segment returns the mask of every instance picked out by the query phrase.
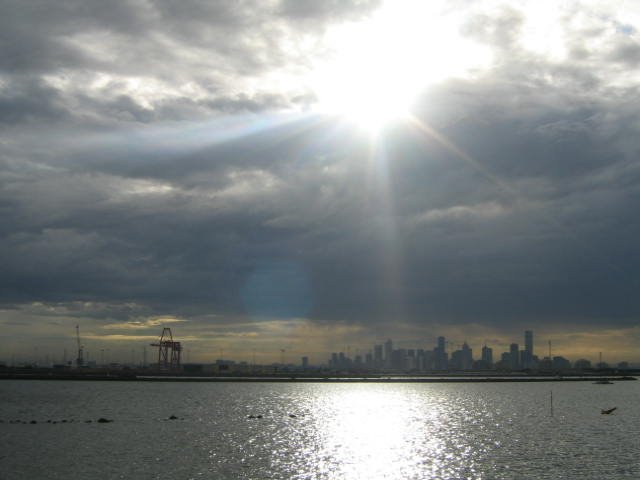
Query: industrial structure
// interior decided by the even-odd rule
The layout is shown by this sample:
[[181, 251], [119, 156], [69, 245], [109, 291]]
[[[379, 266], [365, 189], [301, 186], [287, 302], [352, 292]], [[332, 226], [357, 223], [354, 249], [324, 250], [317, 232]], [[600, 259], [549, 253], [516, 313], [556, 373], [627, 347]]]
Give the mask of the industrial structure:
[[84, 354], [83, 352], [84, 348], [81, 344], [79, 332], [79, 325], [76, 325], [77, 352], [76, 365], [79, 368], [83, 366], [84, 364]]
[[178, 370], [180, 366], [181, 349], [182, 351], [181, 343], [173, 340], [171, 329], [167, 327], [164, 327], [159, 342], [150, 345], [154, 347], [158, 347], [158, 368], [162, 370]]

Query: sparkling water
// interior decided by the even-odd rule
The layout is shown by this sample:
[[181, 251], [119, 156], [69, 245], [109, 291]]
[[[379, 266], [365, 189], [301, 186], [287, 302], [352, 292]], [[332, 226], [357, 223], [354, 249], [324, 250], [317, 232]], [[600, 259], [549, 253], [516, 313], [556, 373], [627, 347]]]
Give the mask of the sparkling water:
[[[403, 384], [271, 383], [201, 383], [24, 381], [0, 380], [0, 477], [4, 479], [265, 479], [483, 479], [601, 479], [640, 478], [640, 382], [617, 382], [612, 385], [595, 385], [590, 382]], [[601, 408], [618, 407], [611, 415], [601, 415]], [[114, 422], [95, 423], [101, 416]], [[549, 407], [553, 390], [553, 416]]]

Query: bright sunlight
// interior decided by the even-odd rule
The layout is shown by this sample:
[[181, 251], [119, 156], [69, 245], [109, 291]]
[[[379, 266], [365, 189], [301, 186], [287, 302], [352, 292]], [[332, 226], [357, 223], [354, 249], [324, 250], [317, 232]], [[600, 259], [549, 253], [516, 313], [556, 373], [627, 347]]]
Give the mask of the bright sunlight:
[[388, 2], [366, 22], [355, 24], [344, 24], [327, 32], [327, 38], [333, 54], [316, 65], [311, 81], [319, 99], [317, 108], [320, 112], [340, 115], [369, 131], [375, 131], [389, 123], [406, 119], [414, 102], [425, 88], [446, 78], [458, 75], [469, 75], [471, 70], [489, 62], [488, 54], [481, 46], [475, 45], [459, 36], [458, 29], [453, 27], [453, 19], [444, 14], [442, 3], [411, 1], [407, 2]]

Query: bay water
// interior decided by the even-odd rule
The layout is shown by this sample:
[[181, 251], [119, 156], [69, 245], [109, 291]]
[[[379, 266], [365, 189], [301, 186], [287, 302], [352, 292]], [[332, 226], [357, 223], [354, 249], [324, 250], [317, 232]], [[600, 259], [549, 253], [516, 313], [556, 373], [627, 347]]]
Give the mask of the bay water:
[[[640, 478], [640, 381], [617, 382], [612, 385], [595, 385], [589, 382], [484, 383], [204, 383], [3, 380], [0, 386], [0, 477], [5, 480], [24, 479], [496, 479], [601, 479]], [[601, 415], [601, 409], [618, 408], [610, 415]], [[101, 416], [113, 422], [96, 423]]]

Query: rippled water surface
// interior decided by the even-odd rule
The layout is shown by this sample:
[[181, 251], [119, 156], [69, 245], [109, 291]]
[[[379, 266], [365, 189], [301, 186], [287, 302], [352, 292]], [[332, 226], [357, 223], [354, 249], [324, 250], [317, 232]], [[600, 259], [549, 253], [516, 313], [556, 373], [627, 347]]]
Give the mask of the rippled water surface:
[[[537, 479], [580, 478], [599, 479], [640, 478], [640, 382], [619, 382], [612, 385], [594, 385], [589, 382], [446, 384], [193, 383], [0, 381], [0, 479], [107, 479], [114, 478], [173, 479], [210, 478], [293, 479], [414, 479], [437, 478]], [[613, 415], [600, 415], [601, 408], [619, 407]], [[98, 417], [113, 419], [113, 423], [96, 424]], [[550, 415], [550, 392], [553, 391], [554, 415]], [[9, 423], [36, 420], [37, 424]]]

